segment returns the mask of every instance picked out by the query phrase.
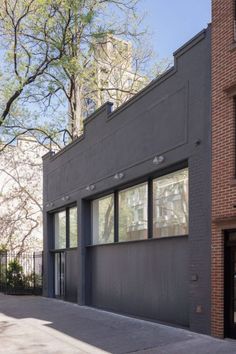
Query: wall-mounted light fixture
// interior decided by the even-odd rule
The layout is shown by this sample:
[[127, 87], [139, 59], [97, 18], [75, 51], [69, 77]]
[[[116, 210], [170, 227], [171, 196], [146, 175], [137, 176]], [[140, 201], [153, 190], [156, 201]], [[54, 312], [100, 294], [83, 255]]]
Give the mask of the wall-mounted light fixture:
[[95, 186], [96, 185], [92, 184], [86, 187], [86, 191], [91, 191], [95, 190]]
[[153, 164], [158, 165], [164, 162], [165, 160], [164, 156], [160, 155], [161, 156], [155, 156], [153, 160]]
[[117, 180], [123, 179], [125, 175], [123, 172], [119, 172], [121, 173], [117, 173], [114, 175], [114, 179]]
[[70, 196], [66, 195], [68, 196], [64, 196], [60, 199], [63, 201], [68, 201], [70, 198]]
[[54, 203], [52, 202], [48, 203], [46, 205], [47, 208], [55, 206], [54, 205]]

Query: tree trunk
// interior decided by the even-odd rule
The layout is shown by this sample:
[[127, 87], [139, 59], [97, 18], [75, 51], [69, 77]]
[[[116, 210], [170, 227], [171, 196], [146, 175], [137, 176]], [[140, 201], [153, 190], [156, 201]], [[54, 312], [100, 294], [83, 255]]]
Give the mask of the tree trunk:
[[79, 79], [75, 77], [73, 80], [72, 96], [71, 103], [70, 108], [71, 106], [71, 117], [70, 126], [71, 132], [73, 139], [74, 139], [79, 136], [83, 133], [83, 126], [82, 109], [81, 92], [81, 88], [79, 84]]

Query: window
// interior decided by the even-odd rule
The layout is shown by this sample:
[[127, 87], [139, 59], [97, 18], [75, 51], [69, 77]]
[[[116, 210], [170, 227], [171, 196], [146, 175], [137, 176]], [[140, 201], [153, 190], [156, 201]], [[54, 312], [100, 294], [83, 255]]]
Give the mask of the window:
[[77, 247], [77, 239], [78, 235], [77, 226], [77, 207], [74, 207], [70, 208], [66, 208], [65, 210], [58, 212], [54, 214], [54, 248], [57, 249], [62, 249], [72, 247]]
[[77, 226], [77, 207], [74, 207], [69, 209], [69, 247], [77, 247], [77, 237], [78, 233]]
[[92, 227], [93, 231], [93, 244], [97, 244], [114, 242], [114, 195], [110, 195], [103, 198], [92, 201], [92, 207], [93, 223]]
[[138, 240], [147, 238], [147, 215], [148, 211], [147, 206], [147, 202], [148, 192], [147, 183], [145, 183], [119, 192], [119, 241], [125, 241]]
[[99, 199], [92, 201], [92, 244], [103, 244], [117, 242], [144, 240], [148, 238], [152, 238], [187, 235], [188, 233], [188, 169], [185, 168], [144, 183], [119, 191]]
[[169, 174], [154, 180], [153, 183], [153, 237], [184, 235], [188, 234], [188, 169], [185, 169]]
[[66, 211], [60, 211], [62, 212], [55, 213], [54, 217], [55, 233], [55, 249], [59, 249], [66, 248]]

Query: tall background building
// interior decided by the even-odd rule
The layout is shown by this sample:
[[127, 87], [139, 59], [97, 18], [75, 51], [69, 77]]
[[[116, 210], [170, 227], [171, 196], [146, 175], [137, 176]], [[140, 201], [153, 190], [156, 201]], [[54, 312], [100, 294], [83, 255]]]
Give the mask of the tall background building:
[[0, 226], [1, 230], [0, 245], [0, 249], [5, 249], [19, 253], [27, 251], [38, 251], [42, 249], [42, 160], [41, 158], [48, 150], [37, 142], [33, 137], [25, 136], [17, 138], [16, 144], [7, 146], [1, 154], [0, 163]]
[[83, 87], [83, 108], [82, 110], [83, 118], [85, 118], [92, 113], [104, 103], [108, 101], [113, 102], [113, 109], [115, 109], [128, 100], [148, 83], [148, 78], [140, 74], [140, 64], [139, 59], [135, 65], [135, 59], [138, 59], [138, 55], [134, 50], [131, 42], [119, 39], [111, 35], [106, 35], [99, 40], [94, 46], [93, 53], [93, 58], [91, 66], [91, 80], [85, 83]]

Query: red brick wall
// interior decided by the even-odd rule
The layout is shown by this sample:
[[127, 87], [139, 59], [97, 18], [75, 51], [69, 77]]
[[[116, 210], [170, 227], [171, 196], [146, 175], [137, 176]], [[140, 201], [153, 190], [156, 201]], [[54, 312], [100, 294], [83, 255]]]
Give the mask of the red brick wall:
[[235, 128], [234, 103], [227, 90], [236, 84], [236, 45], [234, 49], [234, 0], [212, 0], [212, 107], [212, 333], [214, 336], [223, 337], [224, 333], [224, 229], [235, 226], [236, 224], [236, 210], [233, 206], [236, 204], [235, 161]]

